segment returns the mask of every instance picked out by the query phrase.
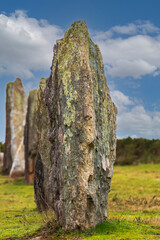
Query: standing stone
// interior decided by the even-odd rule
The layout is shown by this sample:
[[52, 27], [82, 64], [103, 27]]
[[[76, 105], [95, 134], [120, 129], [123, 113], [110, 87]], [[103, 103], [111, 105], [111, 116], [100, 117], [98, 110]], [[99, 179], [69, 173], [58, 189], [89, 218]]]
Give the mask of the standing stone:
[[13, 93], [13, 84], [14, 83], [10, 82], [7, 84], [6, 91], [6, 123], [5, 136], [4, 153], [3, 164], [2, 173], [8, 175], [10, 172], [12, 165], [11, 147], [11, 115], [12, 105], [11, 101]]
[[[106, 209], [107, 207], [107, 199], [110, 188], [111, 179], [113, 172], [113, 164], [115, 160], [116, 146], [116, 116], [117, 110], [111, 99], [106, 82], [102, 58], [98, 46], [93, 43], [89, 36], [86, 25], [84, 21], [78, 21], [73, 24], [65, 34], [63, 39], [59, 40], [54, 48], [54, 57], [52, 65], [50, 78], [47, 81], [45, 92], [45, 98], [49, 113], [50, 123], [51, 125], [49, 135], [49, 139], [51, 143], [50, 158], [51, 163], [50, 168], [49, 184], [51, 203], [58, 221], [65, 230], [83, 230], [87, 228], [92, 228], [106, 219], [107, 215]], [[43, 179], [45, 182], [45, 173]], [[39, 183], [41, 180], [39, 175]]]
[[0, 152], [0, 168], [3, 167], [3, 163], [4, 153], [2, 152]]
[[25, 154], [25, 177], [26, 183], [30, 184], [33, 183], [35, 167], [35, 161], [37, 153], [38, 141], [37, 123], [37, 119], [36, 115], [37, 111], [37, 102], [38, 100], [37, 89], [34, 89], [29, 92], [27, 107], [26, 121], [24, 134]]
[[6, 136], [5, 143], [4, 156], [3, 173], [6, 174], [10, 173], [11, 178], [12, 177], [16, 177], [24, 175], [24, 167], [25, 163], [24, 158], [24, 152], [23, 137], [25, 120], [26, 108], [26, 97], [23, 86], [21, 81], [22, 80], [18, 78], [13, 82], [11, 82], [7, 84], [6, 95]]
[[49, 208], [50, 203], [51, 199], [50, 193], [49, 178], [51, 166], [50, 161], [50, 152], [51, 144], [48, 139], [48, 134], [50, 127], [50, 123], [47, 106], [46, 107], [44, 95], [44, 90], [46, 86], [46, 79], [42, 78], [39, 85], [38, 94], [38, 100], [37, 117], [38, 139], [38, 151], [36, 159], [35, 173], [34, 180], [35, 200], [38, 208], [40, 212]]

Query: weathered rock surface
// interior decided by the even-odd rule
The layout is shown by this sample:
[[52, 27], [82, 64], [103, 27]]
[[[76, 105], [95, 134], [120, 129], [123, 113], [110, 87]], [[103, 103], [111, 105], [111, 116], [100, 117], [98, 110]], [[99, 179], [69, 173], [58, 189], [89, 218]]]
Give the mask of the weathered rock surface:
[[[59, 40], [54, 48], [54, 57], [52, 65], [50, 78], [47, 81], [45, 92], [45, 100], [48, 108], [51, 127], [50, 126], [49, 139], [52, 145], [50, 155], [51, 160], [49, 181], [50, 199], [49, 203], [54, 210], [56, 218], [65, 230], [72, 230], [92, 228], [106, 219], [107, 198], [110, 190], [110, 184], [113, 171], [113, 164], [115, 160], [116, 142], [116, 116], [117, 110], [110, 97], [109, 90], [106, 83], [102, 58], [98, 46], [93, 43], [89, 36], [86, 25], [84, 21], [74, 22], [65, 34], [63, 39]], [[36, 164], [36, 171], [42, 170], [45, 161], [39, 155], [39, 168]], [[45, 181], [45, 173], [38, 176], [37, 172], [37, 178], [40, 184]], [[42, 145], [39, 149], [43, 149]], [[38, 202], [42, 202], [40, 198]]]
[[6, 89], [6, 123], [5, 136], [4, 153], [3, 164], [2, 173], [5, 174], [9, 174], [12, 166], [11, 146], [11, 118], [12, 102], [11, 104], [12, 95], [13, 83], [8, 83]]
[[37, 111], [38, 93], [37, 95], [38, 90], [36, 89], [34, 89], [29, 92], [27, 107], [26, 121], [24, 135], [25, 155], [25, 179], [27, 184], [33, 183], [34, 178], [35, 164], [36, 157], [37, 153], [38, 141], [37, 120]]
[[44, 95], [44, 90], [46, 86], [46, 79], [42, 78], [39, 85], [38, 94], [38, 99], [37, 118], [38, 140], [38, 151], [36, 159], [36, 163], [34, 180], [35, 200], [37, 204], [39, 211], [42, 211], [49, 208], [51, 198], [50, 194], [51, 190], [49, 186], [49, 178], [51, 166], [50, 161], [50, 152], [51, 144], [48, 139], [48, 134], [50, 127], [50, 123], [47, 106], [46, 107]]
[[24, 167], [25, 163], [24, 158], [24, 147], [23, 142], [24, 126], [25, 122], [26, 106], [26, 97], [23, 86], [21, 81], [18, 77], [14, 82], [11, 82], [7, 84], [6, 93], [6, 134], [5, 145], [4, 154], [3, 173], [6, 174], [10, 173], [11, 178], [12, 177], [17, 177], [23, 175], [24, 175]]
[[4, 153], [2, 152], [0, 152], [0, 167], [4, 166], [3, 165], [3, 161]]

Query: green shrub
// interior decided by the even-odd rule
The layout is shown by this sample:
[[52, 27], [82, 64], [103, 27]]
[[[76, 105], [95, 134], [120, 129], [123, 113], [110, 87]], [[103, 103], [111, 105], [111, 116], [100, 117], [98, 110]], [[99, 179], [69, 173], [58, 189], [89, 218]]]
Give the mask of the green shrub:
[[119, 165], [129, 165], [134, 164], [132, 165], [147, 163], [160, 163], [160, 140], [158, 139], [148, 140], [150, 139], [138, 138], [133, 139], [130, 137], [123, 139], [118, 139], [117, 142], [117, 151], [116, 164]]

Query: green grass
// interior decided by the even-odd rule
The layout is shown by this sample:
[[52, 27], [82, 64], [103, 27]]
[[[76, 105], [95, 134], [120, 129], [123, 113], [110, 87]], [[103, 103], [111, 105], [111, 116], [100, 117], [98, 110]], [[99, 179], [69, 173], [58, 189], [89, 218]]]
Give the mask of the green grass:
[[33, 234], [38, 235], [49, 236], [49, 239], [86, 239], [90, 240], [94, 239], [96, 240], [100, 239], [113, 240], [156, 239], [160, 239], [160, 164], [145, 164], [147, 165], [127, 166], [116, 166], [114, 169], [114, 176], [112, 180], [111, 191], [109, 195], [108, 206], [108, 220], [104, 223], [97, 226], [95, 230], [88, 230], [83, 233], [64, 233], [62, 229], [57, 227], [54, 222], [48, 222], [49, 217], [45, 217], [38, 214], [34, 201], [33, 186], [28, 186], [24, 184], [24, 180], [22, 179], [16, 181], [12, 181], [8, 177], [0, 176], [0, 239], [5, 239], [9, 238], [16, 239], [25, 239], [28, 235], [28, 239], [32, 239]]
[[7, 177], [1, 176], [0, 179], [0, 239], [5, 239], [10, 237], [14, 238], [23, 237], [23, 236], [32, 234], [40, 228], [42, 223], [42, 217], [37, 212], [33, 196], [33, 186], [28, 186], [24, 184], [24, 180], [23, 179], [15, 181], [10, 181], [12, 180]]

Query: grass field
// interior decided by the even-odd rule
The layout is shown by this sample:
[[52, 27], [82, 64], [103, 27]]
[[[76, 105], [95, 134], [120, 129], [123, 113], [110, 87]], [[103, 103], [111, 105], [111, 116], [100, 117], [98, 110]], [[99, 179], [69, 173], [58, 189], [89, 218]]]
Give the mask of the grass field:
[[23, 179], [12, 181], [9, 177], [0, 176], [0, 239], [33, 239], [37, 236], [41, 236], [43, 237], [38, 239], [89, 239], [101, 240], [104, 239], [113, 240], [154, 239], [160, 239], [160, 164], [145, 164], [147, 165], [129, 166], [116, 166], [114, 169], [114, 175], [112, 182], [111, 191], [109, 195], [108, 212], [109, 217], [105, 223], [100, 225], [94, 230], [88, 230], [83, 233], [64, 233], [61, 228], [58, 227], [54, 221], [50, 222], [50, 216], [43, 216], [37, 213], [36, 206], [34, 202], [33, 186], [26, 186]]

